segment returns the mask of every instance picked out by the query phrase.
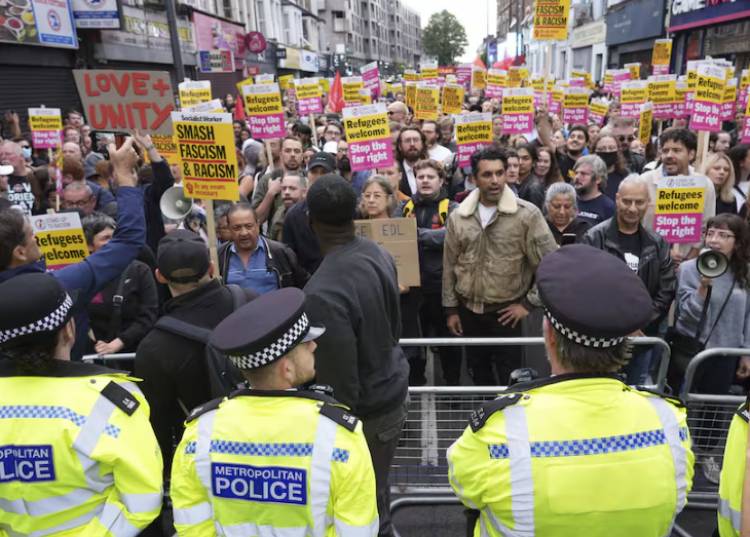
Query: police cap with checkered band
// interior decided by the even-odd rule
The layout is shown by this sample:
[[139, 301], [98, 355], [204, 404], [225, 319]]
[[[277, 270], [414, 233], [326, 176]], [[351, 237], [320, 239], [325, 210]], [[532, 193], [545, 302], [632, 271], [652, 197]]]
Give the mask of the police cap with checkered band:
[[561, 335], [578, 344], [593, 348], [609, 348], [620, 344], [627, 336], [644, 327], [650, 322], [653, 310], [651, 297], [639, 277], [625, 262], [614, 255], [587, 245], [576, 244], [565, 246], [544, 256], [536, 272], [536, 283], [548, 320]]
[[52, 275], [43, 273], [29, 273], [19, 275], [0, 284], [0, 348], [8, 348], [30, 343], [38, 343], [53, 336], [66, 324], [73, 314], [74, 299]]
[[229, 357], [235, 366], [244, 370], [256, 369], [272, 363], [288, 353], [298, 344], [316, 339], [326, 330], [322, 327], [312, 327], [304, 310], [305, 295], [301, 290], [294, 288], [286, 288], [264, 294], [246, 304], [223, 320], [212, 332], [210, 343]]

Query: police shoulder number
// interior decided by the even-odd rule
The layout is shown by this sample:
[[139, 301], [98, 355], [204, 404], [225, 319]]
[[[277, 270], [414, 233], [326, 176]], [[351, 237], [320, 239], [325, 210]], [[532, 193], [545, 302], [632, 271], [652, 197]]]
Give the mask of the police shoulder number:
[[477, 432], [484, 426], [491, 415], [519, 402], [524, 395], [523, 393], [509, 393], [501, 395], [497, 398], [484, 404], [472, 413], [469, 419], [469, 424], [473, 432]]
[[320, 414], [328, 418], [352, 432], [354, 432], [359, 421], [357, 418], [346, 409], [341, 407], [326, 403], [324, 403], [320, 409]]
[[187, 417], [186, 421], [189, 422], [193, 421], [202, 415], [210, 411], [217, 409], [224, 400], [224, 397], [212, 400], [197, 407], [193, 409]]

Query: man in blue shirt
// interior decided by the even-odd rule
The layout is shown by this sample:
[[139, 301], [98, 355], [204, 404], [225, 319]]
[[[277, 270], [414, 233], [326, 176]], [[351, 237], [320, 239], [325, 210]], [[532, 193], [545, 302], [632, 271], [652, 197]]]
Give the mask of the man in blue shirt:
[[227, 214], [227, 219], [231, 241], [222, 246], [219, 252], [220, 271], [226, 284], [235, 284], [262, 294], [284, 287], [303, 287], [309, 277], [306, 271], [300, 267], [294, 252], [282, 243], [270, 240], [260, 235], [260, 229], [255, 212], [248, 203], [239, 203], [231, 206]]

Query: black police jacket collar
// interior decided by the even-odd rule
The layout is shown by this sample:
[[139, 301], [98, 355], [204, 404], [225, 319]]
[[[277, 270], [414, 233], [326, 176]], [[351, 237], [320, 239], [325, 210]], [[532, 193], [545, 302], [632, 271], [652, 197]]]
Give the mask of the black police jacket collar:
[[31, 372], [19, 372], [16, 368], [14, 362], [0, 353], [0, 378], [11, 377], [52, 377], [69, 378], [119, 374], [124, 374], [125, 372], [115, 370], [99, 365], [84, 362], [61, 360], [53, 360], [48, 368], [41, 371]]
[[536, 379], [531, 381], [518, 383], [508, 387], [504, 393], [513, 393], [522, 392], [566, 381], [586, 379], [593, 379], [597, 378], [618, 380], [624, 383], [624, 376], [617, 374], [591, 373], [566, 373], [540, 379]]

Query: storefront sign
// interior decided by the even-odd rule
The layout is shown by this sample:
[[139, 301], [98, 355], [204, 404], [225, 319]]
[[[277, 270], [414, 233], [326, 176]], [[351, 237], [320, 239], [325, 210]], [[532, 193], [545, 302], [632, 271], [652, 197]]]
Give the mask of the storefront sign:
[[659, 37], [663, 34], [664, 24], [664, 6], [662, 1], [654, 2], [650, 0], [630, 0], [610, 9], [606, 15], [606, 24], [607, 28], [605, 44], [609, 46], [637, 41], [655, 37]]
[[368, 170], [393, 165], [393, 147], [385, 103], [377, 103], [372, 105], [343, 108], [343, 119], [346, 136], [349, 146], [349, 152], [352, 171]]
[[233, 53], [229, 50], [217, 50], [213, 51], [198, 51], [198, 65], [199, 71], [204, 73], [233, 72], [235, 71], [235, 66]]
[[62, 143], [62, 125], [61, 110], [57, 108], [28, 108], [29, 123], [32, 133], [32, 144], [35, 149], [51, 149], [61, 147]]
[[470, 165], [470, 158], [473, 153], [482, 149], [492, 143], [492, 113], [468, 113], [454, 116], [456, 138], [458, 149], [458, 166], [465, 167]]
[[244, 52], [244, 42], [245, 31], [243, 26], [235, 24], [195, 11], [193, 14], [193, 23], [195, 30], [195, 44], [198, 50], [228, 50], [232, 52], [235, 58], [242, 57]]
[[711, 26], [734, 20], [750, 17], [750, 3], [744, 0], [672, 0], [669, 32], [675, 32], [696, 27]]
[[117, 0], [71, 0], [75, 24], [77, 28], [86, 29], [100, 29], [119, 30], [121, 27], [121, 23]]
[[70, 0], [14, 0], [0, 3], [0, 42], [27, 45], [39, 45], [51, 47], [70, 48], [74, 49], [79, 48]]

